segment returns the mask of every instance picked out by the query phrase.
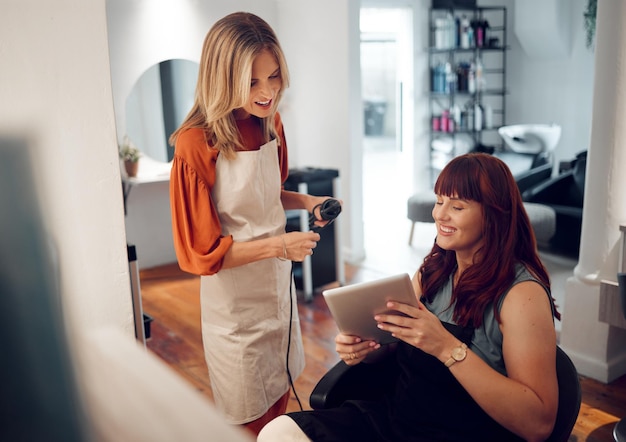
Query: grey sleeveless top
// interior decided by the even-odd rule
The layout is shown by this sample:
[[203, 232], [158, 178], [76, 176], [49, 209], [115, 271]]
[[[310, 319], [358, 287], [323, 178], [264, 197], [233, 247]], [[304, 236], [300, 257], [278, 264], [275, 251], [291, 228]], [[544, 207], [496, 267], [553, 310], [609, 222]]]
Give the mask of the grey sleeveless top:
[[[472, 340], [470, 348], [476, 354], [495, 370], [504, 375], [507, 374], [502, 354], [502, 347], [503, 337], [493, 311], [492, 304], [489, 304], [485, 310], [482, 326], [476, 328]], [[448, 281], [435, 297], [432, 303], [428, 302], [424, 304], [430, 311], [437, 315], [440, 320], [447, 323], [456, 324], [452, 319], [454, 306], [449, 307], [452, 294], [453, 280], [453, 275], [451, 275]], [[502, 304], [510, 289], [516, 284], [527, 281], [534, 281], [540, 284], [545, 289], [553, 309], [552, 300], [549, 289], [534, 277], [530, 273], [523, 265], [519, 264], [516, 267], [516, 275], [513, 282], [503, 297], [499, 300], [498, 311], [501, 310]]]

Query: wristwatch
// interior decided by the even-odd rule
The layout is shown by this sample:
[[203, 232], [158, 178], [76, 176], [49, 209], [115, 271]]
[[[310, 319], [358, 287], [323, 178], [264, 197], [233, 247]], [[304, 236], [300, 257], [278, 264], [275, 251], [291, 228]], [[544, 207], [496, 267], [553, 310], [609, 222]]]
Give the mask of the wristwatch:
[[467, 354], [467, 346], [465, 343], [461, 343], [461, 345], [453, 349], [451, 353], [450, 358], [445, 362], [445, 366], [449, 368], [456, 362], [462, 361], [466, 358]]

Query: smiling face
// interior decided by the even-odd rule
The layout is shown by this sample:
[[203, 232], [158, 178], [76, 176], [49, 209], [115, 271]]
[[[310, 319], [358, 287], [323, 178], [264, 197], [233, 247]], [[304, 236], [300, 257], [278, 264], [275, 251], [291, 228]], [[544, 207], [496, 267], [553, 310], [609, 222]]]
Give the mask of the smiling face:
[[252, 65], [250, 91], [250, 95], [247, 103], [241, 108], [236, 111], [236, 118], [243, 119], [253, 115], [259, 118], [265, 118], [271, 115], [275, 100], [282, 86], [280, 68], [275, 58], [271, 52], [267, 50], [263, 50], [255, 58]]
[[438, 246], [446, 250], [454, 250], [457, 255], [457, 259], [466, 259], [471, 260], [475, 253], [483, 244], [483, 212], [482, 205], [476, 201], [461, 199], [455, 196], [450, 197], [441, 195], [437, 195], [437, 201], [433, 209], [432, 213], [437, 229], [437, 236], [436, 241]]

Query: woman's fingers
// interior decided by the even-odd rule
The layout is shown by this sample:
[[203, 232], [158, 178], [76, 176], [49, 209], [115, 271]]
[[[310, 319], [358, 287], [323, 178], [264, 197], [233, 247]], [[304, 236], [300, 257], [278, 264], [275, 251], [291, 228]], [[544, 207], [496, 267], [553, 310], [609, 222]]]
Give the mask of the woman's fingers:
[[285, 246], [288, 258], [293, 261], [300, 262], [304, 260], [307, 256], [311, 256], [313, 253], [313, 249], [315, 249], [320, 238], [320, 234], [313, 232], [290, 232], [285, 235]]
[[361, 362], [368, 355], [373, 351], [380, 348], [380, 344], [373, 341], [365, 341], [365, 342], [354, 345], [350, 348], [343, 348], [342, 351], [338, 351], [339, 356], [346, 364], [351, 365]]
[[356, 364], [362, 360], [372, 351], [380, 348], [380, 344], [370, 340], [363, 341], [357, 336], [343, 334], [339, 333], [335, 338], [336, 350], [340, 358], [349, 365]]
[[341, 333], [340, 332], [337, 336], [336, 334], [335, 340], [336, 344], [355, 344], [361, 342], [361, 338], [357, 336], [353, 335], [349, 335]]

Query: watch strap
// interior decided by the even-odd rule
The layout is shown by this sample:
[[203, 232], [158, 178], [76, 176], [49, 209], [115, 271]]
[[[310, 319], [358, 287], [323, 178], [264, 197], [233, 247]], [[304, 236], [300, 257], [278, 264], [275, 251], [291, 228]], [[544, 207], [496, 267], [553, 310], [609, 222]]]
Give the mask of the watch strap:
[[[466, 356], [467, 346], [465, 343], [461, 343], [460, 347], [455, 347], [455, 349], [453, 349], [452, 354], [449, 359], [445, 362], [445, 366], [448, 368], [452, 366], [455, 363], [464, 360]], [[459, 359], [457, 359], [453, 356], [456, 349], [457, 350], [460, 349], [463, 351], [463, 357]]]

